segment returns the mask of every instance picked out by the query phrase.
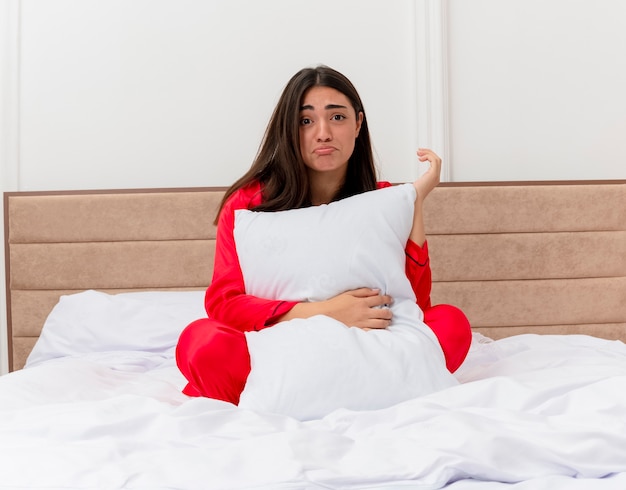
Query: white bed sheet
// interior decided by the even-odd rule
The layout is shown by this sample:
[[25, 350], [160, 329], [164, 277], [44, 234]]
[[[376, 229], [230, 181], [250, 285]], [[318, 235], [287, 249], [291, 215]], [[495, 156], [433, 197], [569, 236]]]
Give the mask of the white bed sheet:
[[366, 412], [336, 411], [323, 419], [300, 423], [292, 418], [244, 410], [216, 400], [185, 397], [180, 391], [185, 383], [170, 356], [138, 352], [109, 352], [56, 359], [0, 377], [0, 488], [123, 488], [230, 489], [253, 488], [284, 489], [372, 489], [533, 490], [625, 489], [626, 479], [626, 345], [586, 336], [546, 336], [524, 335], [491, 342], [476, 334], [469, 357], [457, 374], [460, 385], [381, 410]]

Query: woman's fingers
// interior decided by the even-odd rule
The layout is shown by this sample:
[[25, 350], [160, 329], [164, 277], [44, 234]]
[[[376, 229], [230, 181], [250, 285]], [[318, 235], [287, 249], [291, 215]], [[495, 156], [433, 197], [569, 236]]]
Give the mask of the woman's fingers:
[[392, 322], [389, 320], [376, 319], [378, 320], [371, 320], [362, 324], [358, 325], [354, 325], [354, 327], [360, 328], [364, 330], [379, 330], [388, 328]]
[[369, 288], [363, 287], [364, 288], [360, 288], [353, 290], [347, 291], [346, 293], [356, 297], [364, 298], [367, 297], [371, 297], [375, 296], [380, 295], [380, 290], [378, 289]]
[[379, 295], [373, 296], [367, 298], [367, 305], [368, 307], [367, 312], [368, 318], [361, 323], [362, 328], [373, 329], [386, 329], [391, 323], [393, 314], [389, 306], [393, 301], [390, 295]]
[[385, 307], [391, 305], [393, 301], [390, 295], [380, 295], [368, 297], [366, 301], [368, 306], [371, 308], [376, 308]]
[[391, 323], [393, 314], [389, 308], [383, 307], [385, 308], [369, 308], [367, 318], [364, 318], [359, 322], [353, 325], [360, 328], [371, 329], [385, 329], [389, 327]]

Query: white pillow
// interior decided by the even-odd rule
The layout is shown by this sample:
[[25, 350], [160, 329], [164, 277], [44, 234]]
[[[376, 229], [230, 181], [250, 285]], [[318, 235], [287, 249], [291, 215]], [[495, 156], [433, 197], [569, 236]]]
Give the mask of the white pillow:
[[240, 407], [285, 414], [303, 420], [322, 417], [338, 408], [362, 410], [383, 408], [405, 400], [457, 384], [455, 378], [447, 371], [442, 351], [434, 334], [423, 322], [423, 316], [405, 273], [405, 248], [412, 225], [415, 191], [410, 183], [357, 195], [331, 204], [281, 212], [265, 213], [240, 210], [236, 212], [234, 235], [247, 293], [265, 298], [301, 301], [315, 301], [327, 299], [345, 291], [362, 287], [378, 288], [393, 297], [393, 322], [389, 329], [364, 331], [358, 328], [350, 328], [326, 316], [284, 322], [258, 332], [246, 333], [253, 368], [240, 399]]
[[206, 315], [204, 308], [204, 291], [156, 291], [110, 294], [93, 290], [88, 290], [79, 293], [62, 296], [45, 321], [41, 334], [27, 360], [27, 367], [50, 359], [95, 352], [118, 351], [143, 351], [173, 355], [178, 338], [182, 330], [191, 322]]

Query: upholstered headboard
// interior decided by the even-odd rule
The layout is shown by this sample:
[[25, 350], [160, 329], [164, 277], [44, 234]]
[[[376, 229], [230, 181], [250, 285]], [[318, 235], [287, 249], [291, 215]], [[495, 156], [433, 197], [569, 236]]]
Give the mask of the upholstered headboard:
[[[464, 308], [476, 330], [494, 338], [525, 332], [548, 333], [584, 333], [626, 341], [626, 181], [603, 182], [452, 184], [441, 184], [426, 201], [425, 217], [433, 271], [433, 303], [452, 303]], [[61, 295], [91, 288], [111, 292], [166, 289], [204, 289], [211, 281], [215, 231], [212, 222], [224, 190], [220, 188], [195, 188], [57, 192], [20, 192], [4, 194], [8, 336], [10, 369], [21, 369], [40, 332], [46, 317]]]
[[426, 228], [428, 234], [433, 272], [433, 302], [448, 302], [463, 307], [474, 327], [494, 339], [520, 333], [584, 333], [601, 337], [626, 341], [626, 181], [567, 181], [563, 182], [524, 182], [442, 185], [427, 199]]
[[194, 188], [190, 189], [156, 189], [66, 192], [28, 192], [4, 193], [9, 353], [9, 369], [18, 369], [22, 367], [40, 332], [46, 317], [61, 295], [91, 289], [115, 292], [138, 290], [205, 289], [211, 280], [215, 233], [212, 223], [223, 193], [220, 188]]

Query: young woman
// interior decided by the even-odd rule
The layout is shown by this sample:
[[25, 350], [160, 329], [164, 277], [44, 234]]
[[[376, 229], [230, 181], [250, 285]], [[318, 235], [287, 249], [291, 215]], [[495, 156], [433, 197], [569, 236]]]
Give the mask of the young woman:
[[[273, 113], [257, 156], [248, 172], [227, 190], [216, 218], [217, 232], [213, 280], [206, 293], [205, 302], [208, 317], [194, 322], [182, 332], [177, 348], [177, 364], [188, 381], [184, 394], [216, 398], [237, 404], [251, 368], [244, 332], [263, 329], [282, 321], [324, 314], [353, 327], [366, 329], [387, 328], [391, 321], [391, 310], [379, 307], [392, 303], [393, 299], [372, 288], [352, 290], [321, 302], [298, 302], [263, 299], [246, 294], [233, 235], [235, 210], [277, 211], [319, 205], [390, 185], [387, 181], [378, 183], [364, 108], [356, 89], [344, 75], [326, 66], [302, 69], [293, 76], [286, 86]], [[429, 149], [421, 149], [417, 151], [418, 160], [430, 162], [430, 169], [414, 183], [417, 190], [413, 226], [406, 248], [406, 273], [424, 315], [424, 321], [437, 336], [445, 356], [447, 368], [453, 373], [463, 361], [471, 343], [470, 325], [464, 313], [452, 305], [431, 306], [431, 273], [422, 212], [423, 201], [440, 180], [441, 159]]]

